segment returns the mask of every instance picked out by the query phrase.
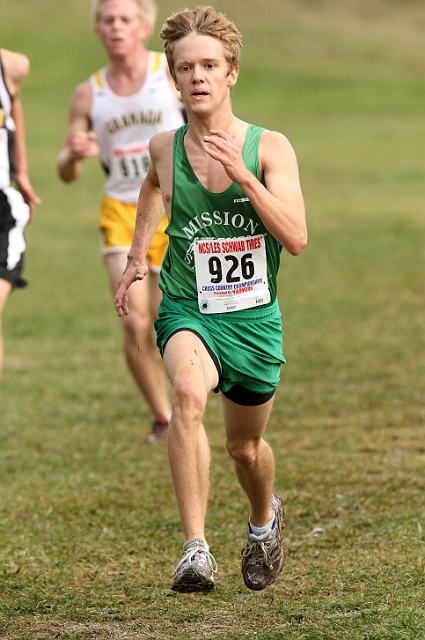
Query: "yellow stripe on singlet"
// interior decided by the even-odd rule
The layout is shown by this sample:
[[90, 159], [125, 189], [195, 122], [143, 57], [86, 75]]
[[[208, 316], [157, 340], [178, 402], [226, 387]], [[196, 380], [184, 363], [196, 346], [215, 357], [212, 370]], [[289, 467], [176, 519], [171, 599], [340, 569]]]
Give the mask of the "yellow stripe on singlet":
[[97, 85], [98, 85], [99, 88], [103, 88], [103, 83], [102, 79], [101, 70], [98, 70], [93, 74]]
[[152, 73], [155, 73], [159, 71], [161, 64], [161, 53], [157, 52], [155, 52], [152, 67]]

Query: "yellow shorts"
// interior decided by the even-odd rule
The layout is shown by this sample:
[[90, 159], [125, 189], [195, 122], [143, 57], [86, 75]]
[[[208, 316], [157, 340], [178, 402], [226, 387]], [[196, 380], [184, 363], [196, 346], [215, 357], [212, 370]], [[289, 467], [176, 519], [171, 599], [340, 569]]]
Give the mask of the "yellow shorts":
[[[137, 205], [124, 203], [108, 196], [104, 196], [101, 207], [100, 218], [99, 223], [102, 234], [102, 251], [103, 255], [120, 252], [127, 253], [132, 243], [134, 233]], [[168, 220], [165, 213], [153, 238], [147, 254], [148, 263], [152, 271], [159, 272], [168, 244], [168, 237], [164, 231], [168, 224]]]

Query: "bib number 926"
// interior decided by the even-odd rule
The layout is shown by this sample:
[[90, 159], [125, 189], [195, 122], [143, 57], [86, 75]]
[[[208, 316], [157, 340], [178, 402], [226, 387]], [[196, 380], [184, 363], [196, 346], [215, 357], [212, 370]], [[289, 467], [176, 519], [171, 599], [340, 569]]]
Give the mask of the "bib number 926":
[[210, 282], [214, 284], [220, 284], [223, 280], [227, 283], [234, 283], [239, 282], [242, 280], [248, 280], [254, 278], [255, 268], [252, 258], [252, 253], [248, 253], [241, 256], [240, 261], [235, 255], [228, 255], [224, 257], [223, 262], [221, 258], [217, 256], [213, 256], [209, 258], [208, 263], [209, 272], [211, 277]]

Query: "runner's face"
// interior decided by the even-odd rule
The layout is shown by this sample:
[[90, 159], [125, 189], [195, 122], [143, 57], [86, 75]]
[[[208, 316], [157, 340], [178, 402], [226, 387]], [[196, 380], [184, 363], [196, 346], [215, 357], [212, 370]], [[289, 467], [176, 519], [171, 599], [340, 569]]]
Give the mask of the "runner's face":
[[111, 55], [124, 55], [132, 51], [140, 42], [145, 40], [150, 35], [150, 27], [141, 23], [137, 6], [132, 0], [110, 0], [104, 4], [101, 11], [100, 18], [96, 26], [96, 33], [104, 46]]
[[197, 34], [191, 34], [175, 42], [174, 55], [176, 78], [176, 88], [181, 92], [182, 98], [188, 109], [200, 115], [214, 112], [222, 106], [230, 104], [230, 88], [236, 84], [239, 70], [237, 66], [230, 72], [223, 45], [219, 40], [210, 36]]

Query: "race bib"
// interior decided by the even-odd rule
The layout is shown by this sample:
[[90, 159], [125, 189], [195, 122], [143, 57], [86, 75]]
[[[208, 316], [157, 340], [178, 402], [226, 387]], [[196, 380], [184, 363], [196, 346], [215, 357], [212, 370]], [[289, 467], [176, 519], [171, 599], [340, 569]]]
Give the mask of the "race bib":
[[114, 147], [111, 152], [110, 178], [113, 182], [117, 190], [122, 191], [131, 190], [140, 186], [147, 174], [150, 165], [149, 142], [143, 142], [141, 143], [131, 143], [118, 147]]
[[220, 239], [210, 238], [196, 239], [194, 246], [194, 253], [199, 310], [204, 314], [221, 313], [226, 313], [267, 304], [271, 298], [267, 278], [267, 268], [265, 238], [264, 234], [242, 238]]
[[0, 190], [10, 185], [10, 168], [8, 150], [8, 133], [6, 128], [0, 128]]

